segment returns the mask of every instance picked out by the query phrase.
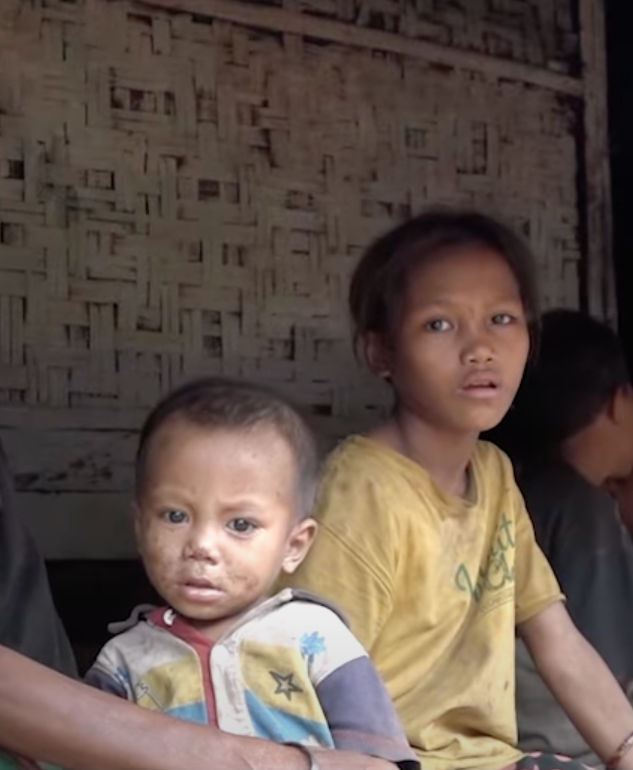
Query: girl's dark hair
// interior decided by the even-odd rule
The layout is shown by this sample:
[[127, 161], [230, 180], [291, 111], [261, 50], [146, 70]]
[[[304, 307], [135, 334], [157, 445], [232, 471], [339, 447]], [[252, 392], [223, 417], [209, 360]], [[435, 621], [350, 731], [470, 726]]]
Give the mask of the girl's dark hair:
[[357, 353], [362, 339], [370, 332], [389, 335], [396, 325], [407, 281], [412, 271], [427, 260], [441, 252], [472, 245], [486, 247], [496, 252], [505, 260], [515, 277], [528, 321], [532, 348], [536, 346], [538, 334], [539, 304], [536, 270], [533, 256], [527, 243], [509, 227], [493, 218], [476, 211], [441, 208], [432, 208], [391, 230], [374, 242], [363, 255], [353, 274], [349, 291], [349, 305], [353, 326], [354, 347]]
[[297, 508], [300, 519], [311, 515], [320, 478], [320, 454], [315, 435], [298, 409], [272, 390], [258, 385], [221, 378], [203, 378], [185, 384], [166, 395], [149, 414], [141, 430], [136, 458], [136, 494], [138, 498], [143, 494], [146, 481], [147, 459], [151, 444], [160, 428], [173, 418], [180, 418], [200, 428], [248, 430], [259, 427], [268, 427], [274, 429], [286, 442], [295, 458], [296, 472]]

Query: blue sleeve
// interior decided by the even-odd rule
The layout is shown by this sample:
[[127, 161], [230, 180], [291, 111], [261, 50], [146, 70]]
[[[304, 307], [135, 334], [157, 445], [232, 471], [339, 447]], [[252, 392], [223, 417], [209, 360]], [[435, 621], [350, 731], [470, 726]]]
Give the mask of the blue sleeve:
[[352, 751], [385, 759], [396, 764], [403, 770], [419, 770], [420, 764], [410, 746], [385, 686], [369, 658], [363, 655], [348, 662], [334, 670], [315, 688], [337, 749]]
[[98, 689], [124, 699], [128, 699], [128, 695], [126, 689], [120, 681], [109, 673], [96, 664], [89, 669], [84, 678], [85, 683]]

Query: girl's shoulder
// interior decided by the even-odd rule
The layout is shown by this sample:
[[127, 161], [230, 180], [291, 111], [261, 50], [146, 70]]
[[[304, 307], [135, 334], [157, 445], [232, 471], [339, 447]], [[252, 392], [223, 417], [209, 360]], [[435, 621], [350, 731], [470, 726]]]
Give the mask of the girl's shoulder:
[[477, 443], [473, 460], [474, 464], [480, 468], [484, 473], [501, 477], [506, 481], [510, 480], [514, 481], [514, 470], [510, 459], [507, 454], [493, 443], [480, 439]]
[[341, 440], [328, 456], [326, 465], [330, 468], [333, 467], [343, 467], [359, 465], [363, 466], [376, 464], [380, 462], [380, 458], [385, 450], [379, 443], [361, 434], [353, 434]]
[[391, 448], [372, 438], [357, 434], [344, 439], [330, 454], [325, 464], [324, 484], [344, 482], [349, 485], [387, 489], [398, 489], [414, 480], [419, 482], [421, 476], [427, 477], [426, 471], [415, 463]]
[[496, 510], [518, 510], [517, 506], [522, 505], [522, 496], [516, 481], [513, 465], [509, 457], [494, 444], [484, 441], [479, 441], [473, 461], [475, 476], [480, 493], [478, 497], [480, 504], [487, 508], [491, 506]]

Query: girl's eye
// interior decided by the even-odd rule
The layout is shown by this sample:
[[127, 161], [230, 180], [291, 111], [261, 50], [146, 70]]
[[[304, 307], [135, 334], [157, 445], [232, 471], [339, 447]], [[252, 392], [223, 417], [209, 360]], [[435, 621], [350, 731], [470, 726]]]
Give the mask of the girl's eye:
[[258, 527], [252, 522], [244, 518], [237, 518], [228, 522], [227, 527], [235, 533], [243, 535], [253, 533]]
[[499, 313], [492, 316], [492, 321], [494, 325], [507, 325], [511, 324], [514, 320], [513, 316], [507, 313]]
[[437, 332], [444, 332], [450, 330], [452, 327], [451, 323], [445, 319], [438, 318], [430, 321], [425, 324], [425, 328], [430, 331]]
[[168, 522], [172, 524], [180, 524], [186, 522], [188, 519], [188, 515], [184, 512], [180, 510], [167, 510], [162, 514], [162, 518], [163, 518]]

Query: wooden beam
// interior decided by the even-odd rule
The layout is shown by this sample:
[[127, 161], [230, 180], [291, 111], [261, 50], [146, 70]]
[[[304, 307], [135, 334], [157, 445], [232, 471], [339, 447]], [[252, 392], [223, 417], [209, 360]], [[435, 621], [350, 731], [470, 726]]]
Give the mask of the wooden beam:
[[26, 429], [48, 431], [70, 430], [83, 431], [139, 431], [147, 414], [147, 409], [141, 407], [101, 408], [85, 408], [34, 406], [14, 405], [16, 406], [0, 406], [0, 427], [3, 432], [15, 429], [22, 430]]
[[281, 8], [259, 5], [243, 0], [136, 0], [137, 3], [166, 11], [188, 13], [203, 17], [220, 19], [242, 25], [291, 34], [316, 38], [338, 44], [383, 51], [427, 61], [431, 63], [452, 68], [478, 72], [504, 80], [516, 81], [579, 97], [583, 96], [583, 86], [579, 79], [529, 65], [413, 39], [398, 35], [290, 11]]
[[584, 93], [584, 134], [586, 251], [587, 310], [594, 315], [608, 322], [615, 327], [617, 323], [617, 306], [613, 257], [610, 165], [608, 125], [606, 51], [604, 8], [604, 0], [580, 0], [581, 49]]

